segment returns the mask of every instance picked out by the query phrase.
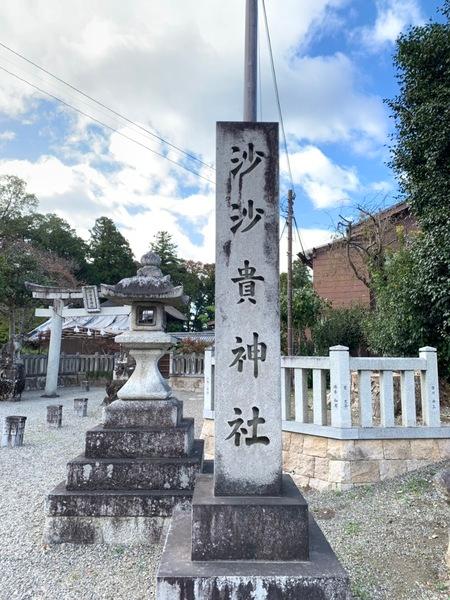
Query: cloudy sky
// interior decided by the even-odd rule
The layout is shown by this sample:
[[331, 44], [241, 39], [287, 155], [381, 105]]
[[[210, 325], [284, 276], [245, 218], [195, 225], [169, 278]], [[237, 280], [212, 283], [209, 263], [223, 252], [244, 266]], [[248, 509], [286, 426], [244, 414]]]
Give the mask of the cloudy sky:
[[[30, 191], [39, 195], [41, 212], [54, 212], [66, 219], [86, 238], [96, 217], [107, 215], [115, 221], [139, 258], [159, 229], [171, 232], [183, 257], [206, 261], [214, 260], [214, 186], [207, 180], [214, 180], [214, 164], [216, 120], [241, 120], [245, 0], [2, 0], [0, 13], [0, 172], [24, 177]], [[392, 59], [395, 37], [409, 26], [435, 17], [440, 0], [266, 0], [296, 195], [295, 215], [305, 249], [328, 240], [340, 213], [350, 214], [356, 202], [386, 197], [389, 204], [395, 201], [395, 184], [386, 165], [392, 121], [382, 99], [396, 94]], [[260, 115], [263, 120], [278, 120], [264, 28], [260, 9]], [[195, 161], [55, 79], [7, 49], [4, 45], [44, 68], [141, 127], [203, 161]], [[288, 186], [286, 159], [282, 157], [281, 199], [285, 197]], [[10, 74], [12, 73], [78, 109], [79, 113]], [[174, 165], [179, 162], [203, 178]]]

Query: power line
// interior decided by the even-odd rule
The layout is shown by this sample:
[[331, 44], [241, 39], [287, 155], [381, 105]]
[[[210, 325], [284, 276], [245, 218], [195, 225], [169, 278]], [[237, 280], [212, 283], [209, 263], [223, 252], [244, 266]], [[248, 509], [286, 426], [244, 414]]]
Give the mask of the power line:
[[303, 254], [305, 254], [305, 251], [302, 243], [298, 225], [294, 214], [293, 217], [293, 218], [297, 234], [300, 246]]
[[[263, 11], [267, 40], [269, 51], [272, 75], [278, 111], [281, 127], [283, 140], [291, 186], [295, 198], [295, 190], [292, 173], [288, 149], [283, 116], [279, 92], [273, 55], [271, 39], [265, 3], [265, 0], [262, 0]], [[295, 216], [293, 213], [293, 219], [296, 226], [297, 234], [303, 253], [304, 251]]]
[[281, 234], [279, 238], [279, 240], [280, 242], [282, 238], [287, 225], [287, 221], [286, 219], [281, 233]]
[[176, 166], [181, 168], [214, 185], [215, 185], [215, 182], [197, 172], [174, 160], [136, 140], [113, 127], [79, 109], [51, 93], [43, 89], [24, 78], [12, 72], [0, 65], [0, 69], [19, 80], [29, 85], [40, 92], [50, 97], [71, 109], [104, 127], [118, 134], [128, 140], [133, 142], [155, 154], [165, 159]]
[[283, 139], [284, 145], [288, 166], [289, 175], [291, 183], [292, 188], [294, 189], [293, 180], [288, 151], [285, 130], [283, 117], [277, 81], [275, 68], [270, 34], [265, 4], [265, 0], [262, 0], [263, 13], [264, 17], [265, 27], [269, 51], [271, 66], [272, 76], [274, 85], [277, 104]]
[[48, 70], [1, 42], [0, 41], [0, 46], [22, 59], [51, 77], [75, 91], [98, 105], [114, 114], [128, 123], [143, 131], [147, 134], [157, 139], [168, 146], [183, 154], [190, 159], [195, 161], [212, 170], [215, 170], [215, 168], [193, 155], [149, 130], [125, 116], [84, 92], [75, 86], [67, 82], [58, 76], [52, 73]]

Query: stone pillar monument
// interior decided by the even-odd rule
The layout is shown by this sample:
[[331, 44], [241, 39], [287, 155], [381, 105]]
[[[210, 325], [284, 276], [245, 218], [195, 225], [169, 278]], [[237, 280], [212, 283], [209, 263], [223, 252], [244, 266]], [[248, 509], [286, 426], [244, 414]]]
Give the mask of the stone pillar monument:
[[65, 302], [61, 299], [54, 299], [51, 319], [47, 369], [45, 391], [42, 397], [53, 398], [58, 396], [57, 391], [60, 356], [63, 324], [62, 310]]
[[130, 330], [118, 336], [115, 340], [127, 348], [136, 361], [136, 367], [131, 377], [118, 393], [118, 398], [104, 409], [103, 424], [87, 431], [85, 453], [68, 463], [67, 480], [50, 493], [47, 500], [47, 522], [43, 540], [47, 543], [75, 542], [80, 543], [96, 543], [150, 544], [159, 538], [165, 521], [171, 514], [173, 505], [191, 500], [196, 475], [202, 468], [203, 442], [194, 438], [193, 420], [182, 417], [182, 403], [173, 396], [171, 389], [158, 370], [158, 360], [175, 341], [165, 331], [166, 307], [179, 305], [186, 301], [182, 286], [173, 287], [169, 276], [163, 276], [159, 267], [161, 258], [150, 252], [142, 258], [142, 266], [135, 277], [124, 279], [114, 286], [101, 285], [103, 295], [120, 304], [131, 304]]
[[177, 512], [174, 516], [159, 569], [157, 587], [158, 600], [210, 599], [235, 598], [239, 600], [293, 598], [332, 600], [349, 600], [348, 578], [309, 512], [307, 503], [290, 477], [282, 474], [279, 295], [278, 123], [231, 122], [217, 124], [216, 239], [216, 289], [215, 452], [214, 475], [201, 474], [197, 478], [191, 512]]

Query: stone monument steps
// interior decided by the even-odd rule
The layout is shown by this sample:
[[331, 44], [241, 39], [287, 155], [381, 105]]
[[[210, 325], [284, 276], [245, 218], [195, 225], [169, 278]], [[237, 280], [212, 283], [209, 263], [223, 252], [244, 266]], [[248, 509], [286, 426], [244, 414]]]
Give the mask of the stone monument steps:
[[48, 496], [46, 502], [46, 514], [51, 517], [114, 517], [118, 514], [124, 517], [171, 517], [174, 505], [185, 502], [191, 502], [193, 490], [94, 490], [72, 491], [66, 489], [65, 482], [61, 482]]
[[121, 489], [138, 490], [190, 489], [194, 488], [196, 473], [201, 470], [203, 451], [203, 440], [195, 440], [191, 456], [166, 458], [157, 457], [153, 458], [91, 458], [81, 455], [68, 463], [67, 490], [117, 490]]
[[90, 458], [144, 458], [165, 457], [170, 458], [188, 456], [191, 452], [194, 441], [194, 419], [182, 419], [179, 426], [162, 429], [158, 427], [146, 428], [105, 428], [102, 424], [86, 432], [85, 457]]
[[150, 428], [156, 426], [162, 429], [177, 427], [182, 419], [183, 407], [181, 402], [173, 397], [163, 400], [153, 400], [149, 401], [131, 400], [116, 400], [104, 409], [103, 422], [105, 429], [126, 428]]

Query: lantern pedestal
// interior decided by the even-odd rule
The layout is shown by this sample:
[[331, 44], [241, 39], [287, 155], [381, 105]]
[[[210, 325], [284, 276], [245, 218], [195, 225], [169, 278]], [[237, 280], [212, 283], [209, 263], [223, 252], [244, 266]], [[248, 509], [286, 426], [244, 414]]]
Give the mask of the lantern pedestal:
[[112, 288], [107, 285], [106, 294], [131, 304], [131, 330], [118, 336], [115, 341], [127, 348], [136, 361], [136, 367], [126, 384], [118, 392], [118, 399], [104, 408], [103, 423], [86, 432], [85, 452], [67, 463], [67, 480], [52, 491], [47, 498], [47, 519], [43, 543], [52, 544], [65, 542], [80, 543], [151, 544], [158, 540], [174, 506], [191, 501], [196, 476], [203, 464], [203, 441], [194, 439], [194, 420], [183, 418], [182, 403], [172, 395], [170, 387], [159, 372], [158, 361], [173, 343], [172, 337], [164, 332], [165, 317], [164, 298], [168, 297], [171, 301], [182, 293], [182, 288], [173, 288], [169, 279], [163, 277], [158, 267], [159, 258], [150, 253], [143, 258], [144, 267], [138, 271], [139, 276], [124, 280]]

